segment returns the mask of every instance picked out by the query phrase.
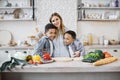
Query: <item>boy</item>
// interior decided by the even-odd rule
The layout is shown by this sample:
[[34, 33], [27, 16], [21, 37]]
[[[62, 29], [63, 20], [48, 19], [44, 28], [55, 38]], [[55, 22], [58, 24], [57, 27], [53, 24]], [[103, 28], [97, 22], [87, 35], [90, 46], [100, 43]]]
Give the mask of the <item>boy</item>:
[[73, 31], [70, 30], [64, 33], [64, 42], [67, 47], [69, 52], [69, 56], [72, 57], [79, 57], [85, 55], [85, 50], [83, 46], [79, 40], [77, 39], [76, 38], [76, 33]]
[[45, 28], [45, 36], [44, 36], [38, 41], [38, 45], [37, 43], [34, 49], [34, 54], [40, 54], [38, 55], [43, 56], [43, 52], [44, 50], [49, 53], [50, 53], [50, 54], [53, 58], [54, 54], [53, 56], [54, 48], [54, 46], [52, 41], [53, 41], [57, 34], [56, 35], [57, 31], [57, 27], [52, 24], [50, 24], [50, 23], [46, 25]]

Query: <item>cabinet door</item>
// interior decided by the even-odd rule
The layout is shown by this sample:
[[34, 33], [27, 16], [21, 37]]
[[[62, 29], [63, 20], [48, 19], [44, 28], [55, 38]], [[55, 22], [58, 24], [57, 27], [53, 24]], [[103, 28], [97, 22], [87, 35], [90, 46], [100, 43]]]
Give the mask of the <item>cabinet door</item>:
[[105, 49], [107, 50], [103, 50], [108, 52], [113, 56], [119, 56], [120, 58], [120, 49]]
[[10, 54], [8, 52], [10, 51], [0, 50], [0, 65], [3, 61], [4, 62], [11, 59], [8, 58], [8, 54]]

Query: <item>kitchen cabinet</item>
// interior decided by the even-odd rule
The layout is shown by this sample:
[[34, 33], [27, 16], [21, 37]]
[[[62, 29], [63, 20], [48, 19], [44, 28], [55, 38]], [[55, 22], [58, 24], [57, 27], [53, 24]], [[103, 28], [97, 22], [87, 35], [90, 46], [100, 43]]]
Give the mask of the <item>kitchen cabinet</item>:
[[[101, 21], [99, 20], [103, 21], [107, 21], [105, 20], [112, 21], [119, 21], [120, 19], [120, 7], [118, 6], [116, 6], [115, 1], [116, 0], [78, 0], [77, 10], [78, 12], [78, 20], [83, 21]], [[120, 0], [119, 1], [120, 3]]]
[[2, 75], [2, 80], [57, 80], [55, 79], [60, 80], [119, 80], [120, 78], [119, 73], [120, 75], [120, 59], [117, 59], [119, 60], [112, 63], [100, 66], [93, 66], [92, 63], [86, 63], [81, 61], [81, 59], [77, 61], [61, 62], [55, 62], [47, 64], [33, 65], [27, 65], [23, 67], [25, 68], [21, 68], [21, 66], [15, 66], [17, 67], [10, 72], [8, 71], [1, 73]]
[[0, 21], [5, 21], [10, 20], [8, 21], [13, 20], [34, 20], [35, 18], [35, 11], [34, 4], [34, 0], [0, 0]]
[[1, 63], [10, 59], [8, 56], [10, 55], [8, 54], [13, 54], [13, 55], [17, 52], [21, 52], [28, 55], [33, 53], [33, 47], [0, 47], [0, 63]]

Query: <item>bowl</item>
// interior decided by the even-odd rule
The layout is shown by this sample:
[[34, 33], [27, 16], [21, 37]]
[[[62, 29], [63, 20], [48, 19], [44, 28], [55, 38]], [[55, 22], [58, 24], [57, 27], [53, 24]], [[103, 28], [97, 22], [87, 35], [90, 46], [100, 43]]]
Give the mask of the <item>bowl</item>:
[[110, 45], [118, 45], [119, 43], [119, 41], [115, 40], [109, 40]]

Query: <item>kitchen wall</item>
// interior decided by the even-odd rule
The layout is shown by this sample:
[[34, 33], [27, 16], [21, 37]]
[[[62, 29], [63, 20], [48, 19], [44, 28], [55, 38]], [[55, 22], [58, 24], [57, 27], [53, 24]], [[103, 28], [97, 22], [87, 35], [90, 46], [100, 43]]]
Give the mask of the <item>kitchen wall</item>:
[[78, 36], [81, 37], [83, 35], [87, 35], [88, 33], [92, 33], [94, 37], [94, 43], [97, 43], [97, 38], [100, 36], [104, 35], [106, 39], [118, 39], [118, 35], [120, 28], [120, 22], [118, 21], [113, 21], [115, 22], [109, 21], [92, 21], [78, 21], [77, 23], [77, 0], [35, 0], [36, 2], [36, 10], [35, 8], [36, 14], [36, 21], [0, 21], [0, 30], [8, 30], [12, 32], [15, 39], [15, 41], [20, 40], [26, 40], [28, 35], [34, 35], [36, 34], [35, 29], [36, 27], [40, 28], [38, 29], [43, 32], [44, 30], [44, 26], [49, 22], [49, 18], [50, 16], [53, 12], [57, 12], [62, 16], [65, 26], [70, 29], [76, 31]]
[[28, 38], [26, 37], [30, 35], [34, 35], [36, 34], [35, 29], [37, 27], [38, 27], [40, 31], [44, 32], [44, 26], [49, 22], [49, 18], [52, 13], [54, 12], [58, 12], [61, 16], [63, 19], [63, 21], [66, 27], [75, 31], [77, 31], [77, 10], [76, 12], [77, 6], [76, 7], [77, 3], [77, 0], [56, 0], [58, 1], [54, 0], [35, 0], [35, 6], [36, 10], [35, 8], [36, 14], [36, 21], [0, 21], [0, 30], [8, 30], [12, 32], [14, 37], [16, 41], [19, 40], [25, 40]]
[[101, 36], [104, 36], [105, 39], [111, 40], [115, 39], [113, 40], [118, 40], [119, 35], [120, 36], [119, 32], [120, 34], [120, 22], [118, 21], [78, 21], [78, 30], [77, 28], [79, 36], [79, 37], [83, 36], [87, 36], [88, 33], [92, 33], [93, 37], [93, 43], [98, 44], [98, 41]]
[[52, 13], [56, 12], [60, 14], [63, 19], [63, 22], [66, 27], [75, 31], [77, 30], [77, 15], [76, 17], [77, 13], [77, 0], [56, 0], [58, 1], [54, 0], [46, 0], [48, 1], [44, 0], [37, 0], [39, 4], [37, 4], [37, 8], [40, 8], [38, 9], [37, 10], [37, 23], [41, 31], [45, 30], [44, 29], [44, 26], [47, 25], [45, 24], [49, 22], [49, 19]]
[[[87, 36], [88, 33], [92, 33], [93, 37], [93, 43], [98, 44], [98, 41], [101, 36], [105, 36], [103, 37], [108, 40], [114, 40], [112, 39], [117, 40], [119, 39], [120, 41], [120, 21], [116, 21], [110, 20], [112, 21], [108, 21], [102, 20], [104, 21], [78, 21], [78, 33], [80, 37], [83, 36]], [[114, 2], [112, 2], [112, 4], [111, 5], [111, 1], [114, 1], [116, 0], [82, 0], [82, 3], [86, 4], [83, 6], [97, 6], [101, 5], [104, 6], [108, 6], [108, 5], [112, 7], [116, 5], [114, 5]], [[90, 13], [92, 14], [97, 13], [102, 16], [103, 16], [104, 19], [104, 16], [102, 15], [106, 15], [107, 17], [106, 13], [108, 9], [101, 11], [100, 11], [99, 7], [97, 10], [99, 11], [97, 12], [92, 11], [92, 8], [87, 14], [87, 10], [86, 13], [86, 15]], [[112, 13], [116, 11], [112, 10], [111, 10]], [[120, 11], [118, 12], [119, 14], [120, 12]], [[116, 15], [119, 16], [120, 16], [120, 15]]]

